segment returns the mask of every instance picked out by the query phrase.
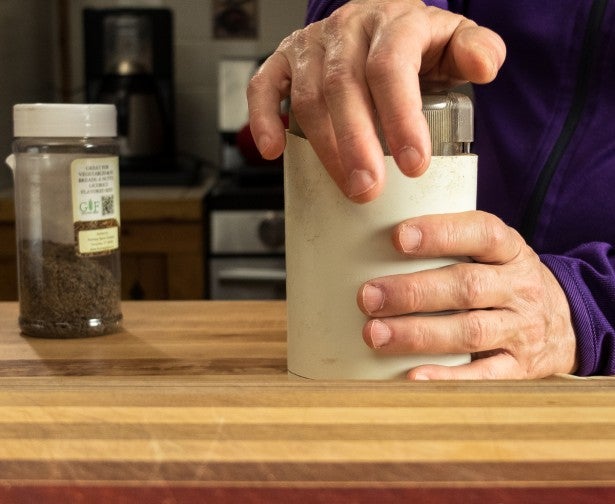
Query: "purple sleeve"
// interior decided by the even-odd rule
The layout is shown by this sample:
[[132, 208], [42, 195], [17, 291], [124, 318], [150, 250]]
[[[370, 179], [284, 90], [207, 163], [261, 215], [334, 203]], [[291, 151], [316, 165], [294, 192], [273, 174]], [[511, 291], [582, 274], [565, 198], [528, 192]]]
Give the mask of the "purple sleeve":
[[[313, 22], [326, 18], [336, 9], [349, 1], [347, 0], [308, 0], [306, 19], [306, 25]], [[428, 0], [424, 2], [428, 5], [439, 7], [444, 9], [448, 9], [448, 0]]]
[[426, 5], [438, 7], [442, 9], [448, 9], [449, 7], [448, 3], [449, 4], [448, 0], [425, 0]]
[[615, 375], [615, 311], [612, 306], [615, 301], [615, 251], [611, 245], [597, 242], [582, 245], [565, 255], [541, 255], [541, 260], [553, 272], [567, 295], [577, 339], [578, 367], [576, 374], [580, 376], [601, 375]]
[[349, 0], [308, 0], [306, 19], [306, 25], [319, 20], [326, 18], [336, 9], [345, 4]]

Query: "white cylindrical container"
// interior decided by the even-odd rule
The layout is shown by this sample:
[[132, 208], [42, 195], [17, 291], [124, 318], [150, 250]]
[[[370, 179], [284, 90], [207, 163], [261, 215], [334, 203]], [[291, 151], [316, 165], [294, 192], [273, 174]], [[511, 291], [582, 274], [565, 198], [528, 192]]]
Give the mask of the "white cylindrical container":
[[94, 104], [18, 104], [13, 109], [14, 129], [13, 155], [6, 161], [14, 171], [19, 298], [20, 308], [19, 322], [22, 332], [31, 336], [62, 338], [98, 335], [118, 331], [122, 317], [120, 303], [120, 260], [119, 241], [120, 219], [118, 149], [116, 139], [116, 111], [114, 105]]
[[362, 283], [380, 276], [414, 272], [467, 260], [463, 258], [409, 259], [398, 253], [391, 244], [391, 232], [396, 225], [408, 218], [421, 215], [458, 212], [476, 209], [477, 157], [469, 153], [469, 144], [472, 140], [472, 112], [470, 100], [462, 95], [450, 93], [424, 97], [424, 112], [430, 126], [434, 156], [425, 174], [417, 178], [410, 178], [401, 173], [390, 155], [385, 156], [387, 172], [385, 189], [377, 199], [365, 204], [357, 204], [346, 198], [333, 182], [306, 139], [292, 133], [288, 133], [285, 157], [285, 197], [288, 339], [288, 371], [301, 377], [316, 379], [390, 379], [404, 377], [408, 370], [422, 364], [460, 365], [469, 362], [470, 355], [383, 355], [368, 347], [362, 339], [362, 328], [368, 318], [357, 307], [356, 296]]

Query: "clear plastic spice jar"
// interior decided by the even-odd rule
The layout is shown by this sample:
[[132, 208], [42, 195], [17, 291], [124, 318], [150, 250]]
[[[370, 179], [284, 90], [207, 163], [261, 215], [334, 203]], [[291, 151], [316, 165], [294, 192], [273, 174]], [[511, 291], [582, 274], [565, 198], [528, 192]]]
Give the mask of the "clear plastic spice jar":
[[116, 140], [116, 110], [113, 105], [93, 104], [18, 104], [13, 108], [14, 130], [13, 154], [6, 160], [14, 171], [16, 232], [18, 257], [19, 319], [20, 330], [26, 335], [53, 338], [68, 338], [100, 335], [119, 331], [121, 322], [120, 250], [119, 246], [120, 226], [119, 175], [118, 147]]

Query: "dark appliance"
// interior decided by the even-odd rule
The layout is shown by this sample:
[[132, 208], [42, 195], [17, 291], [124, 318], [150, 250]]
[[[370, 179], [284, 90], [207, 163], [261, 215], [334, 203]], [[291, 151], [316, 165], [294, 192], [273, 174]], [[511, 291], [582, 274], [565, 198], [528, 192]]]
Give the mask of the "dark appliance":
[[85, 63], [85, 92], [87, 102], [110, 103], [116, 104], [118, 115], [118, 138], [120, 146], [120, 179], [123, 184], [193, 183], [198, 175], [198, 163], [188, 156], [177, 156], [175, 141], [173, 51], [173, 17], [170, 9], [156, 8], [122, 8], [100, 9], [86, 8], [83, 12]]

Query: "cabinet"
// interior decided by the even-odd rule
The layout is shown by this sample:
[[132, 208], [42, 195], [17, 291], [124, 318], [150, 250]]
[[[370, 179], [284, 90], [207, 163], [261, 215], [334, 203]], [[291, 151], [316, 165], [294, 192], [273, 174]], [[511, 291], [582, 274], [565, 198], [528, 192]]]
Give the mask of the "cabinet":
[[[121, 187], [121, 220], [122, 299], [203, 299], [205, 282], [204, 251], [204, 215], [203, 200], [212, 182], [209, 178], [199, 185], [191, 187]], [[0, 190], [0, 300], [17, 300], [16, 253], [12, 189]]]

